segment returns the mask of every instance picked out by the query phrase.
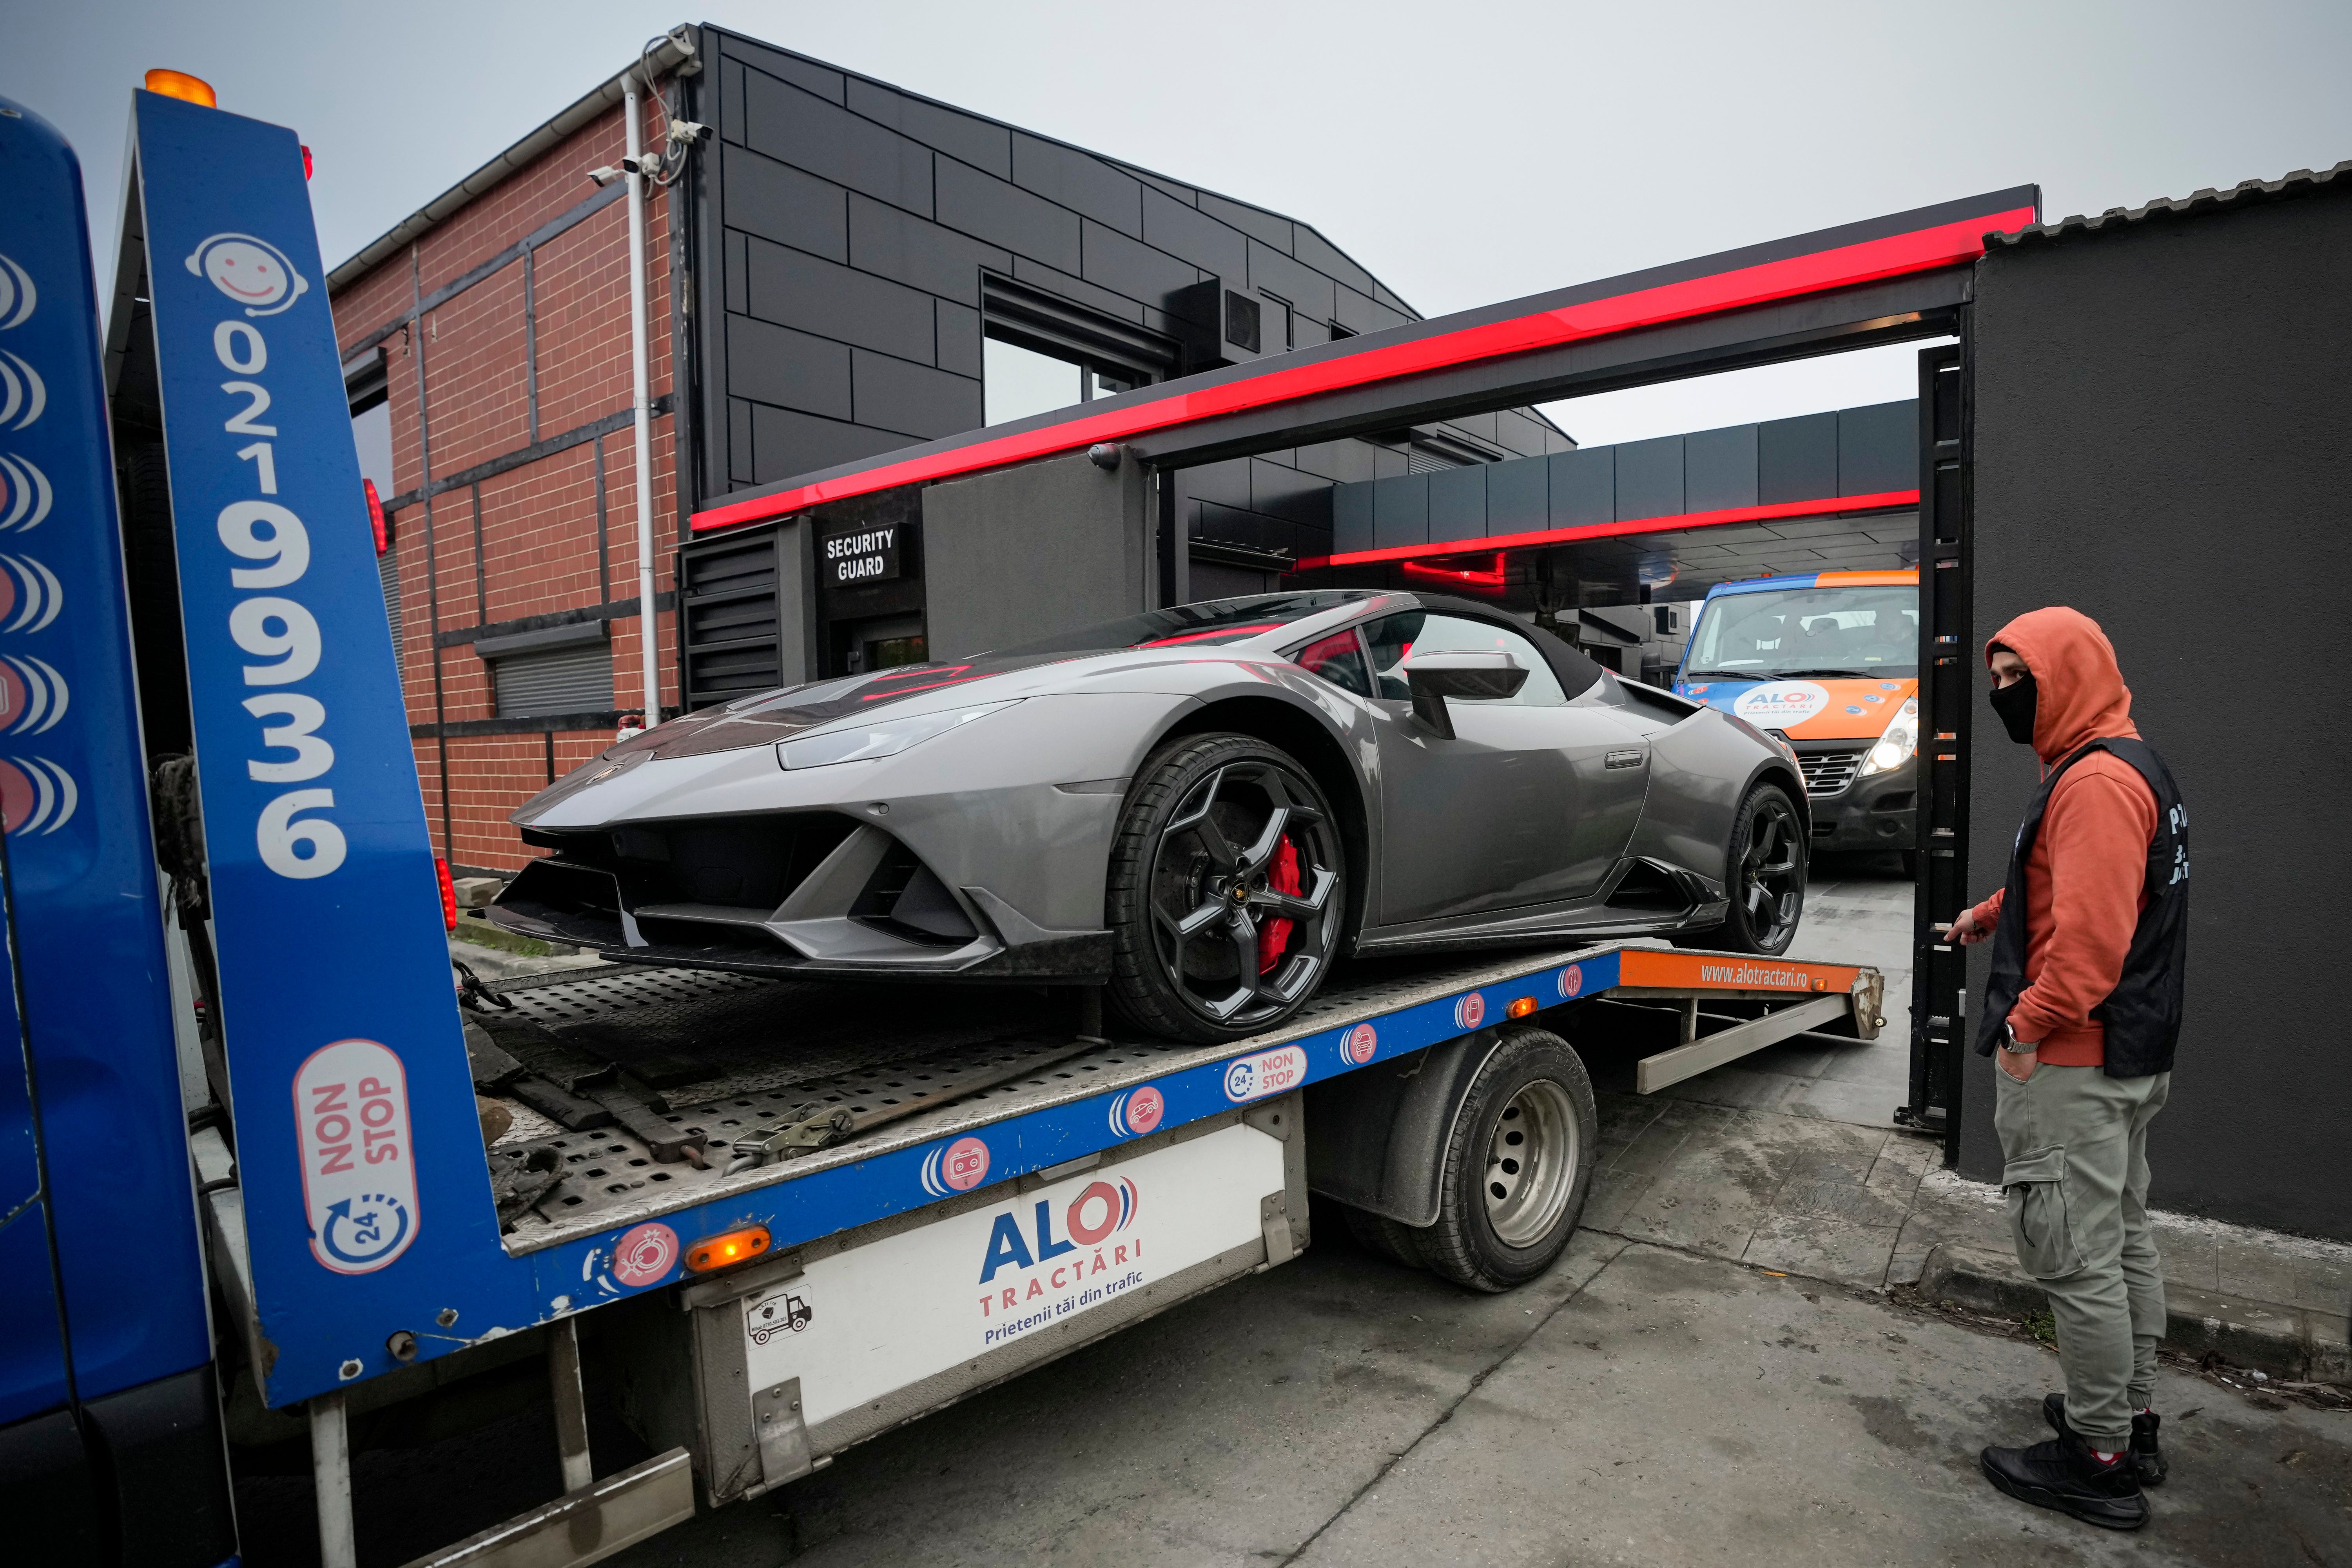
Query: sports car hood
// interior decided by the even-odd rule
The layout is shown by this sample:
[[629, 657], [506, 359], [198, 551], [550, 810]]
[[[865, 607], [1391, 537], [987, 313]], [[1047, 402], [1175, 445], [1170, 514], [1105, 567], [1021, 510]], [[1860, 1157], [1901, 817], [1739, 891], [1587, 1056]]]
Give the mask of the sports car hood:
[[1731, 713], [1762, 729], [1779, 731], [1793, 740], [1876, 739], [1918, 687], [1916, 678], [1826, 678], [1768, 681], [1713, 680], [1675, 683], [1675, 693]]
[[969, 699], [982, 701], [1029, 695], [1042, 684], [1034, 681], [1021, 683], [1027, 689], [1011, 690], [1000, 678], [1055, 664], [1073, 662], [1076, 655], [1053, 654], [1020, 656], [978, 656], [969, 661], [902, 667], [783, 689], [673, 719], [605, 751], [602, 760], [613, 761], [642, 754], [655, 760], [709, 754], [774, 743], [846, 718], [868, 716], [881, 710], [928, 706], [967, 700], [967, 689], [992, 683]]

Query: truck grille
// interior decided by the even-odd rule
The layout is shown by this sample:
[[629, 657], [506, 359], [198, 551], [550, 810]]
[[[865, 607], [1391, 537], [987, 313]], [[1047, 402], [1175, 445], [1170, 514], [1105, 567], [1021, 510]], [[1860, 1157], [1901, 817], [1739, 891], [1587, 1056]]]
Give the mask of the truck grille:
[[1835, 796], [1847, 789], [1854, 780], [1864, 754], [1863, 750], [1801, 753], [1798, 759], [1808, 795], [1816, 798]]

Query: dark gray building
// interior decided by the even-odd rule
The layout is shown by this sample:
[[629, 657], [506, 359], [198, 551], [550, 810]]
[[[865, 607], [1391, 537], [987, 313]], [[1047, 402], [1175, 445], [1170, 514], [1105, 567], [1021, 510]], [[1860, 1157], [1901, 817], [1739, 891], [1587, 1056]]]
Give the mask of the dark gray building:
[[[724, 506], [730, 497], [844, 462], [1184, 375], [1421, 319], [1411, 307], [1307, 223], [947, 106], [712, 26], [701, 29], [703, 70], [683, 81], [681, 112], [718, 131], [697, 156], [688, 263], [691, 294], [724, 307], [699, 312], [688, 351], [688, 512]], [[793, 519], [696, 542], [684, 558], [686, 699], [690, 706], [782, 680], [971, 648], [932, 635], [946, 548], [962, 593], [1051, 581], [1058, 558], [1045, 518], [974, 520], [995, 537], [942, 541], [918, 489], [862, 513], [903, 531], [887, 579], [790, 585], [820, 547]], [[1042, 633], [1040, 616], [1115, 615], [1153, 602], [1262, 591], [1296, 561], [1331, 551], [1334, 487], [1567, 451], [1574, 443], [1540, 416], [1515, 409], [1191, 468], [1166, 494], [1161, 528], [1186, 531], [1181, 569], [1164, 542], [1139, 542], [1135, 576], [1076, 594], [1039, 594], [1010, 621]], [[782, 580], [782, 602], [743, 595], [753, 584]]]

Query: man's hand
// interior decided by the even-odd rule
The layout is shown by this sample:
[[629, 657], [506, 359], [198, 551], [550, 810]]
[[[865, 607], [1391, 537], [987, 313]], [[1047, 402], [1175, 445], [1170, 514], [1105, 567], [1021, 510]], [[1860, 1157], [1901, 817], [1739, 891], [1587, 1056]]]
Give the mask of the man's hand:
[[1991, 928], [1979, 922], [1973, 908], [1963, 911], [1948, 927], [1944, 933], [1944, 941], [1963, 945], [1972, 945], [1986, 940], [1992, 934]]
[[2002, 1071], [2021, 1083], [2029, 1079], [2038, 1065], [2038, 1049], [2015, 1052], [1999, 1048], [1994, 1054]]

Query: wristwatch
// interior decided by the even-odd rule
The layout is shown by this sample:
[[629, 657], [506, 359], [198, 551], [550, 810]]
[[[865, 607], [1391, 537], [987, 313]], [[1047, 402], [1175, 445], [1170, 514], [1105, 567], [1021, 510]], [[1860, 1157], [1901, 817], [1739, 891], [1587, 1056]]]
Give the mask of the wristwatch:
[[2011, 1025], [2005, 1019], [2002, 1026], [2001, 1047], [2005, 1052], [2012, 1054], [2027, 1054], [2038, 1050], [2039, 1042], [2023, 1041], [2017, 1037]]

